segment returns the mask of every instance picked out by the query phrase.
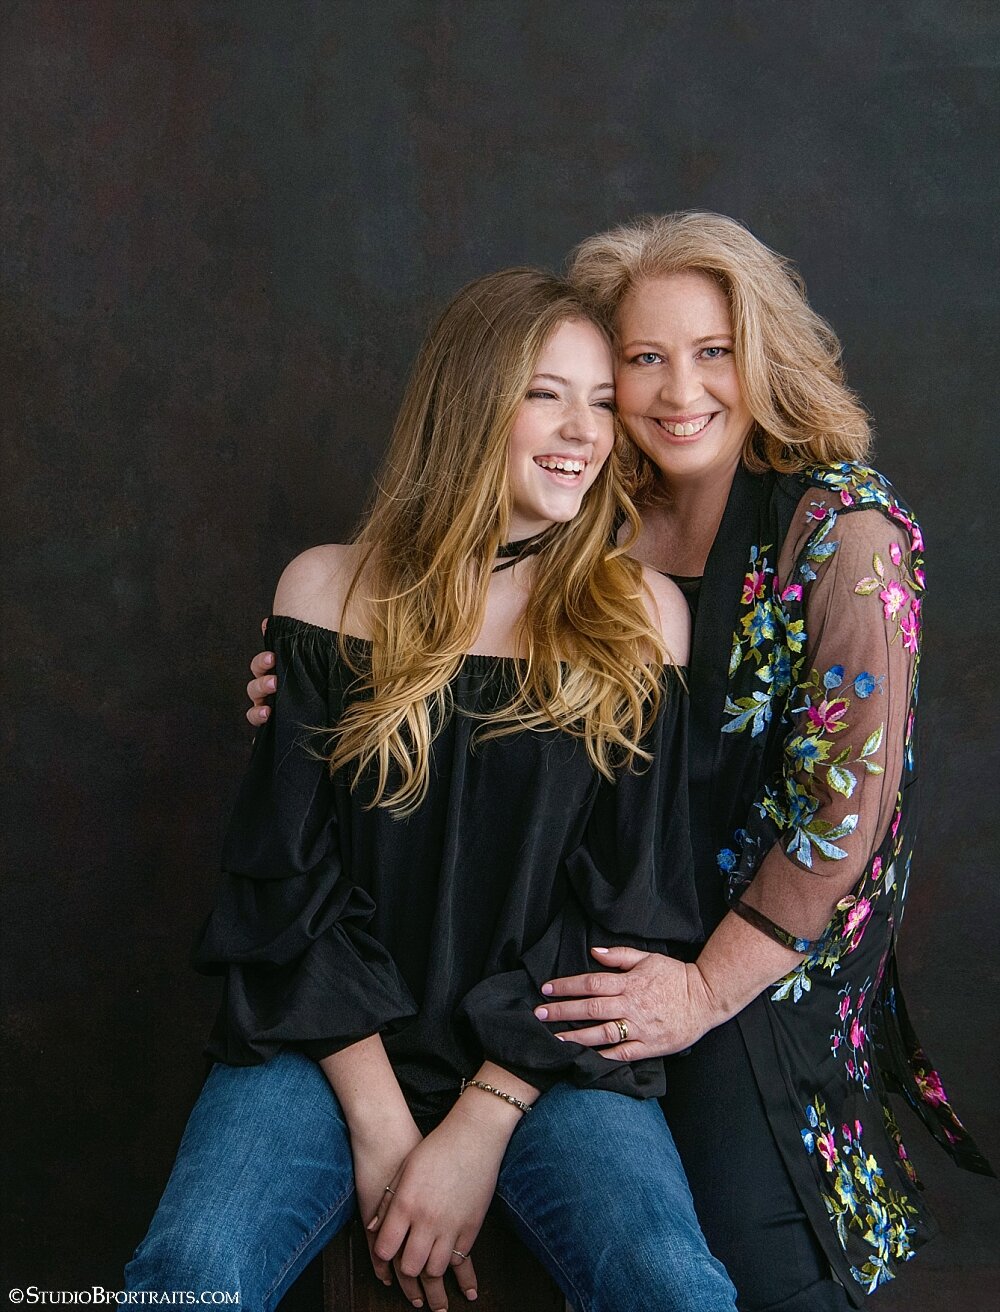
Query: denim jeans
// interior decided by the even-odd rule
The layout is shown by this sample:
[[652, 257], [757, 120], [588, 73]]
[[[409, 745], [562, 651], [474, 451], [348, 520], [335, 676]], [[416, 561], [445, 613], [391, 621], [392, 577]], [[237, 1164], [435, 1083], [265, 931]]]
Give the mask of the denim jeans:
[[[244, 1312], [270, 1312], [304, 1267], [356, 1213], [349, 1135], [338, 1102], [317, 1063], [290, 1050], [256, 1067], [214, 1066], [192, 1112], [168, 1183], [150, 1228], [124, 1273], [127, 1290], [238, 1290]], [[496, 1196], [519, 1235], [550, 1272], [578, 1312], [734, 1312], [736, 1296], [722, 1266], [708, 1251], [671, 1136], [656, 1101], [641, 1102], [621, 1095], [560, 1084], [543, 1095], [515, 1129], [501, 1167]]]

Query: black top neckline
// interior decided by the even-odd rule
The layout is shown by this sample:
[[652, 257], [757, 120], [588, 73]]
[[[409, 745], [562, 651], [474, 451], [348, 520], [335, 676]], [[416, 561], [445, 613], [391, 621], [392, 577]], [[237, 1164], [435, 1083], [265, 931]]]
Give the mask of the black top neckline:
[[[286, 626], [314, 632], [336, 640], [341, 638], [366, 650], [371, 650], [373, 640], [355, 634], [338, 631], [292, 616], [277, 613], [271, 615], [270, 620], [277, 623], [280, 629]], [[515, 665], [525, 665], [528, 659], [522, 656], [467, 652], [463, 654], [463, 666], [469, 665], [473, 668], [488, 668], [496, 664]], [[666, 664], [664, 670], [672, 669], [686, 675], [687, 666], [680, 664]], [[570, 664], [563, 660], [562, 665]], [[268, 629], [269, 634], [271, 626], [269, 622]]]

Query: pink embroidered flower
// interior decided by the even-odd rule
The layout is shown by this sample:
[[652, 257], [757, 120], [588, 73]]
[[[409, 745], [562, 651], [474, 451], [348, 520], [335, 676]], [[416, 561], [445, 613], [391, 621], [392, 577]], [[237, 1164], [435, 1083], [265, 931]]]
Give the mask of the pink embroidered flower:
[[889, 554], [893, 564], [898, 566], [901, 562], [902, 554], [899, 544], [894, 541], [890, 543]]
[[835, 1054], [837, 1053], [842, 1041], [840, 1034], [833, 1034], [831, 1037], [832, 1041], [831, 1046], [831, 1051]]
[[876, 856], [873, 861], [871, 874], [873, 880], [878, 880], [881, 875], [883, 865], [882, 856]]
[[846, 507], [848, 507], [854, 504], [854, 499], [850, 492], [843, 488], [839, 493], [842, 504]]
[[836, 1161], [837, 1153], [834, 1137], [832, 1132], [828, 1132], [817, 1136], [816, 1143], [821, 1154], [828, 1165], [832, 1164]]
[[884, 616], [886, 620], [894, 618], [902, 608], [910, 599], [910, 594], [895, 580], [890, 580], [887, 585], [878, 595], [884, 604]]
[[915, 581], [922, 591], [926, 586], [926, 578], [924, 570], [919, 567], [915, 567], [913, 571]]
[[763, 571], [750, 571], [745, 577], [742, 595], [742, 604], [751, 604], [755, 599], [763, 598], [766, 585], [766, 576]]
[[934, 1070], [916, 1073], [916, 1080], [922, 1100], [933, 1106], [947, 1105], [947, 1097], [939, 1074]]
[[813, 503], [807, 517], [816, 521], [821, 521], [826, 518], [828, 512], [827, 507], [819, 503]]
[[912, 602], [910, 610], [900, 622], [900, 628], [904, 648], [910, 652], [916, 654], [918, 650], [918, 641], [920, 629], [919, 612], [914, 613]]
[[857, 1015], [852, 1021], [849, 1033], [849, 1036], [852, 1047], [856, 1049], [860, 1048], [865, 1042], [865, 1032], [858, 1019]]
[[842, 1126], [842, 1136], [849, 1144], [851, 1140], [851, 1131], [849, 1126], [845, 1123]]
[[846, 712], [848, 704], [843, 700], [823, 701], [818, 706], [808, 708], [807, 717], [812, 725], [828, 733], [833, 730]]
[[839, 1017], [841, 1021], [845, 1020], [850, 1010], [850, 998], [849, 994], [846, 994], [842, 997], [839, 1009]]
[[910, 536], [912, 547], [915, 551], [922, 551], [925, 545], [919, 525], [911, 522], [910, 526]]
[[852, 934], [865, 923], [871, 912], [871, 903], [869, 899], [861, 898], [850, 909], [842, 933], [842, 937], [846, 937]]
[[860, 1141], [863, 1131], [863, 1126], [861, 1120], [855, 1120], [855, 1134], [859, 1141]]
[[803, 593], [802, 585], [796, 584], [790, 584], [781, 592], [781, 601], [787, 601], [794, 600], [798, 601], [802, 599]]
[[959, 1143], [959, 1137], [953, 1133], [946, 1127], [942, 1127], [943, 1130], [946, 1137], [951, 1144], [955, 1145]]
[[845, 1064], [845, 1068], [849, 1078], [854, 1078], [856, 1068], [853, 1059], [848, 1058]]
[[896, 837], [901, 821], [901, 811], [897, 809], [891, 827], [891, 833], [894, 838]]

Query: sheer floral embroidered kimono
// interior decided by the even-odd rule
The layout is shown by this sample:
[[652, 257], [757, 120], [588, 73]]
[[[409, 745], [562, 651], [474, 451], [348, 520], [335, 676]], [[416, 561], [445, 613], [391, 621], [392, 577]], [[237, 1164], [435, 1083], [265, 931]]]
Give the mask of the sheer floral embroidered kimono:
[[916, 721], [924, 567], [921, 529], [889, 483], [871, 468], [843, 464], [787, 475], [738, 471], [698, 594], [691, 666], [691, 800], [704, 923], [716, 924], [729, 906], [806, 957], [800, 965], [741, 1014], [738, 1022], [782, 1157], [829, 1261], [854, 1303], [888, 1279], [934, 1231], [887, 1096], [901, 1094], [960, 1165], [976, 1172], [993, 1173], [958, 1119], [938, 1073], [922, 1050], [909, 1021], [898, 981], [895, 948], [910, 870], [917, 794]]

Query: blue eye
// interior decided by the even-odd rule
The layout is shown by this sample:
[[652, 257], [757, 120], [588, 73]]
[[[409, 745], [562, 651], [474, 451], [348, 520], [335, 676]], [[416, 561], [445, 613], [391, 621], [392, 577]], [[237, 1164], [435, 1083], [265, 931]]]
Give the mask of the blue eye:
[[530, 399], [556, 399], [555, 394], [549, 391], [537, 390], [529, 390], [526, 396]]
[[633, 357], [631, 363], [643, 365], [653, 364], [659, 362], [662, 358], [655, 352], [643, 352]]
[[721, 346], [712, 346], [703, 349], [702, 353], [704, 357], [710, 360], [718, 360], [731, 353], [729, 349]]
[[608, 400], [596, 403], [599, 408], [603, 408], [611, 413], [615, 413], [616, 407], [615, 402]]

